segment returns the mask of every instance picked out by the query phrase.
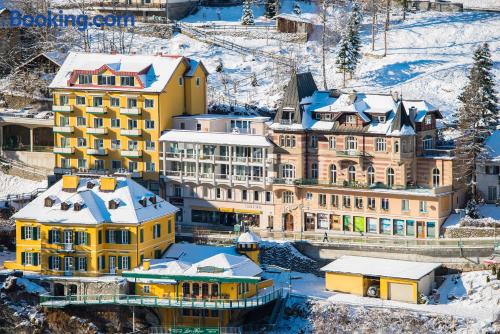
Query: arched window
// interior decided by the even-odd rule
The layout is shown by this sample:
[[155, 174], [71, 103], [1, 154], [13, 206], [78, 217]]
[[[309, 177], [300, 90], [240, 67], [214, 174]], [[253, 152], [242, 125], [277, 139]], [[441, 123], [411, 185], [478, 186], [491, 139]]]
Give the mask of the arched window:
[[318, 164], [316, 163], [312, 163], [311, 168], [311, 178], [313, 179], [317, 179], [318, 177]]
[[348, 136], [347, 138], [346, 136], [346, 149], [349, 150], [357, 150], [357, 141], [356, 137], [352, 136]]
[[283, 166], [282, 164], [282, 178], [288, 179], [292, 179], [295, 178], [295, 169], [293, 165], [288, 164], [284, 164]]
[[433, 140], [432, 136], [428, 135], [424, 137], [423, 142], [423, 146], [424, 150], [432, 149], [433, 147]]
[[392, 187], [394, 184], [394, 172], [393, 168], [388, 168], [387, 171], [387, 185], [388, 187]]
[[367, 172], [367, 177], [368, 185], [371, 185], [375, 183], [375, 170], [373, 166], [369, 166]]
[[348, 169], [348, 179], [349, 183], [355, 183], [356, 181], [356, 170], [355, 166], [351, 165]]
[[334, 184], [337, 183], [337, 170], [336, 165], [332, 164], [331, 166], [330, 164], [330, 183]]
[[438, 168], [434, 168], [432, 171], [432, 183], [433, 187], [439, 187], [440, 183], [440, 170]]
[[283, 203], [285, 203], [290, 204], [294, 202], [294, 196], [293, 192], [289, 191], [284, 191], [283, 194]]

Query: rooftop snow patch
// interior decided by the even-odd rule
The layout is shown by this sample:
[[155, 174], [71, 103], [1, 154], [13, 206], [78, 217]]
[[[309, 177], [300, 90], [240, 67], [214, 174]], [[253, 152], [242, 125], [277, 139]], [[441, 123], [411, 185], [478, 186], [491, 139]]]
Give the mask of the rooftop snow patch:
[[250, 231], [249, 231], [240, 235], [237, 240], [237, 243], [259, 243], [261, 242], [261, 238], [254, 233]]
[[175, 243], [169, 247], [165, 253], [162, 258], [165, 259], [180, 260], [186, 263], [195, 263], [203, 260], [214, 255], [221, 253], [232, 255], [239, 255], [236, 251], [235, 247], [211, 246], [205, 245], [201, 245], [186, 243]]
[[338, 259], [323, 267], [320, 271], [330, 272], [354, 274], [369, 276], [398, 278], [418, 280], [442, 265], [438, 263], [434, 263], [416, 262], [396, 260], [369, 257], [343, 256]]
[[272, 145], [265, 136], [243, 134], [225, 133], [205, 132], [182, 130], [171, 130], [166, 132], [160, 137], [160, 141], [173, 142], [194, 143], [198, 143], [220, 145], [233, 145], [248, 146], [271, 147]]

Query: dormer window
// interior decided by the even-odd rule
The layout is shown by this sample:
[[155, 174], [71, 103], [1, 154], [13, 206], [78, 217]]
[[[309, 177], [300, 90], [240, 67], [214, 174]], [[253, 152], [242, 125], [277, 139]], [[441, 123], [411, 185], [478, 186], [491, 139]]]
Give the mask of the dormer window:
[[377, 119], [379, 123], [385, 123], [386, 121], [386, 117], [384, 116], [378, 116]]
[[47, 207], [52, 207], [55, 203], [55, 197], [51, 196], [49, 196], [45, 198], [44, 202], [44, 206]]
[[424, 118], [425, 125], [432, 125], [432, 115], [429, 115], [425, 116], [425, 120]]
[[78, 81], [80, 85], [88, 85], [92, 84], [92, 75], [88, 74], [80, 74], [78, 77]]
[[132, 76], [122, 76], [120, 79], [121, 86], [128, 86], [132, 87], [135, 86], [135, 78]]
[[329, 120], [327, 121], [331, 120], [331, 114], [325, 114], [325, 118], [324, 116], [325, 120]]
[[149, 198], [149, 199], [152, 204], [156, 204], [157, 200], [156, 196], [153, 196]]
[[315, 113], [315, 118], [316, 120], [320, 120], [321, 118], [321, 114], [319, 113]]
[[113, 86], [117, 85], [116, 84], [116, 81], [115, 76], [102, 75], [98, 75], [97, 80], [98, 78], [98, 85]]
[[93, 189], [95, 185], [95, 183], [91, 181], [88, 181], [86, 187], [87, 185], [87, 189]]
[[108, 208], [112, 210], [115, 209], [117, 209], [119, 207], [120, 201], [119, 199], [113, 199], [108, 202]]
[[71, 205], [69, 202], [62, 202], [61, 205], [61, 210], [65, 211], [69, 210], [69, 209]]
[[83, 207], [84, 203], [83, 205], [83, 202], [78, 202], [74, 203], [74, 211], [80, 211]]

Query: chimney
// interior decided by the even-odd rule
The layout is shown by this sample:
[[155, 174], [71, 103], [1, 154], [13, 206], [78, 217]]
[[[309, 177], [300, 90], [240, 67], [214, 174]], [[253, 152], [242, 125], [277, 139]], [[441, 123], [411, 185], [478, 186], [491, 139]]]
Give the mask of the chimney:
[[49, 196], [45, 198], [44, 202], [44, 206], [47, 207], [51, 207], [53, 206], [55, 202], [55, 198], [51, 196]]
[[65, 201], [66, 202], [62, 202], [61, 205], [61, 210], [65, 211], [69, 210], [70, 206], [71, 206], [69, 202]]
[[143, 196], [139, 201], [140, 204], [144, 207], [148, 206], [147, 205], [147, 198]]
[[143, 270], [150, 270], [150, 259], [143, 259]]
[[73, 208], [74, 206], [74, 211], [79, 211], [81, 210], [83, 206], [83, 202], [75, 202]]
[[349, 102], [350, 104], [354, 104], [354, 103], [356, 100], [356, 92], [354, 91], [350, 93], [349, 92], [348, 98], [349, 96]]
[[149, 198], [149, 199], [152, 204], [156, 204], [157, 200], [156, 196], [154, 194], [153, 196]]
[[409, 116], [410, 120], [414, 126], [415, 123], [415, 119], [417, 111], [417, 109], [413, 106], [409, 108]]
[[120, 201], [116, 199], [113, 199], [108, 202], [108, 208], [112, 210], [115, 209], [117, 209], [119, 206]]
[[76, 192], [79, 184], [79, 176], [75, 175], [63, 175], [62, 180], [62, 187], [63, 191], [70, 192]]
[[88, 181], [86, 187], [87, 185], [87, 189], [93, 189], [95, 185], [94, 182], [90, 181]]

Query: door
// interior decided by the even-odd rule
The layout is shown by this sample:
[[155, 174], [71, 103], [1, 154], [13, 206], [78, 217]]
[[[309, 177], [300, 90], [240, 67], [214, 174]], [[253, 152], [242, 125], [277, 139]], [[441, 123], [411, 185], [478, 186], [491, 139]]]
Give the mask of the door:
[[417, 238], [425, 238], [425, 222], [419, 221], [417, 221]]
[[414, 298], [414, 290], [413, 285], [409, 284], [395, 283], [390, 282], [392, 283], [389, 283], [389, 292], [388, 299], [391, 300], [413, 303], [417, 301]]
[[116, 272], [116, 258], [115, 256], [111, 256], [109, 259], [109, 272], [113, 274]]
[[306, 213], [305, 216], [305, 230], [308, 231], [314, 231], [315, 227], [315, 219], [314, 214]]
[[285, 230], [288, 231], [292, 231], [294, 230], [293, 221], [293, 217], [292, 215], [288, 213], [289, 214], [285, 214], [284, 219]]
[[350, 216], [343, 216], [343, 230], [346, 231], [350, 231]]
[[335, 215], [331, 215], [330, 218], [331, 222], [330, 225], [330, 229], [333, 230], [341, 230], [341, 227], [340, 216]]
[[71, 257], [65, 257], [64, 260], [64, 271], [67, 272], [71, 272], [73, 269], [73, 258]]

